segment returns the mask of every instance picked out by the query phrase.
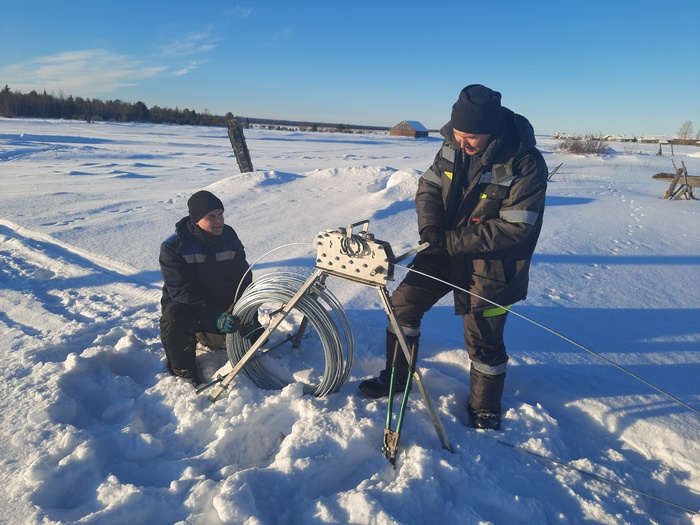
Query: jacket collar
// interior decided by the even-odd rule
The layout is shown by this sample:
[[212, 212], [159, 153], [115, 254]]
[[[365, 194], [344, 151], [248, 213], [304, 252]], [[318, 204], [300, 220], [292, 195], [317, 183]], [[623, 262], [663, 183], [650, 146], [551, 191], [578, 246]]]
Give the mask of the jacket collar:
[[[207, 244], [215, 244], [224, 239], [224, 232], [222, 235], [216, 236], [209, 234], [191, 222], [189, 216], [184, 216], [176, 225], [176, 230], [186, 237]], [[226, 224], [223, 231], [226, 231]]]

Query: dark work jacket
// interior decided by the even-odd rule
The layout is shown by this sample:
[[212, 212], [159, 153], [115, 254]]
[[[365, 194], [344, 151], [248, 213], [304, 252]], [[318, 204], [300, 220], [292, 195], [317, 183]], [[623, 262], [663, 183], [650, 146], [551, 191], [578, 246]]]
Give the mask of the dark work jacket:
[[243, 246], [234, 229], [225, 224], [223, 234], [216, 236], [206, 235], [190, 222], [189, 217], [185, 217], [176, 224], [176, 231], [161, 244], [159, 261], [164, 283], [161, 304], [163, 309], [173, 301], [190, 305], [196, 318], [207, 332], [218, 332], [216, 322], [220, 315], [230, 307], [236, 298], [236, 290], [239, 289], [239, 297], [252, 280], [251, 272], [246, 273], [249, 267]]
[[450, 260], [452, 283], [472, 293], [455, 292], [455, 312], [460, 314], [493, 308], [493, 304], [482, 298], [507, 306], [526, 297], [529, 279], [530, 262], [542, 227], [548, 171], [543, 156], [535, 146], [536, 142], [533, 129], [527, 119], [504, 107], [504, 124], [482, 153], [470, 157], [458, 146], [449, 122], [441, 131], [445, 139], [432, 165], [420, 178], [416, 199], [419, 232], [431, 224], [446, 231], [447, 255]]

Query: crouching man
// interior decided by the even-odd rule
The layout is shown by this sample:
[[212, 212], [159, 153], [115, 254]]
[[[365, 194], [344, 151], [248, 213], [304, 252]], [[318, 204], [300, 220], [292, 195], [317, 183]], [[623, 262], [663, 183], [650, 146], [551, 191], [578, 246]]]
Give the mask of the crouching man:
[[164, 283], [161, 301], [160, 335], [167, 361], [167, 368], [173, 375], [190, 380], [196, 385], [201, 382], [195, 363], [196, 346], [198, 341], [208, 348], [224, 348], [226, 344], [226, 333], [234, 333], [239, 327], [238, 320], [226, 311], [252, 281], [243, 245], [233, 228], [224, 223], [224, 207], [221, 200], [209, 191], [198, 191], [191, 196], [188, 202], [189, 215], [177, 222], [174, 233], [161, 244], [159, 261]]

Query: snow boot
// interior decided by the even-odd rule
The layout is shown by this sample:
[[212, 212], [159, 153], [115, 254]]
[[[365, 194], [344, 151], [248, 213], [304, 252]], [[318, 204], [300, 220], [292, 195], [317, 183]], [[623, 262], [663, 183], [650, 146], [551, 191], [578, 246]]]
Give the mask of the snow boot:
[[[386, 360], [385, 369], [381, 371], [378, 377], [362, 381], [359, 386], [360, 391], [369, 397], [375, 398], [388, 397], [391, 379], [393, 358], [395, 351], [398, 351], [396, 366], [394, 389], [394, 393], [400, 393], [405, 390], [408, 373], [408, 364], [403, 351], [400, 347], [397, 335], [387, 329], [386, 334]], [[419, 340], [419, 336], [407, 336], [406, 338], [410, 351], [418, 352]]]
[[470, 397], [467, 408], [470, 425], [474, 428], [481, 429], [496, 430], [500, 430], [501, 401], [505, 380], [506, 373], [495, 375], [487, 374], [476, 369], [473, 364], [470, 371]]
[[195, 388], [204, 382], [200, 378], [196, 370], [182, 369], [170, 369], [171, 373], [175, 376], [186, 380], [191, 382]]
[[[382, 371], [379, 376], [361, 382], [359, 386], [360, 391], [367, 396], [373, 398], [380, 398], [389, 396], [390, 383], [390, 379], [385, 379]], [[405, 383], [400, 383], [396, 380], [394, 387], [394, 393], [402, 393], [405, 389]]]
[[490, 412], [482, 410], [478, 411], [468, 404], [467, 408], [470, 426], [477, 429], [494, 430], [500, 430], [500, 412]]

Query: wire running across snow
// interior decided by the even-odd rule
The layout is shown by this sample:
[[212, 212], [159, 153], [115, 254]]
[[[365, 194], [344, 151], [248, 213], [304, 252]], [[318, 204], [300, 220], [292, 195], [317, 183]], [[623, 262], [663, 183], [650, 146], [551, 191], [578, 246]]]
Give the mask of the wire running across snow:
[[495, 307], [500, 308], [546, 331], [588, 353], [604, 361], [608, 364], [641, 382], [700, 416], [700, 410], [697, 409], [666, 391], [644, 379], [611, 360], [564, 335], [526, 316], [515, 311], [510, 307], [502, 305], [443, 280], [425, 273], [411, 268], [407, 266], [398, 266], [407, 270], [432, 279], [487, 302]]
[[[336, 391], [348, 377], [352, 364], [354, 343], [350, 324], [340, 302], [323, 286], [319, 286], [299, 305], [299, 309], [309, 320], [318, 333], [323, 346], [326, 359], [326, 369], [322, 382], [317, 386], [305, 386], [305, 392], [320, 396]], [[266, 302], [286, 303], [304, 283], [304, 278], [293, 274], [271, 273], [257, 279], [245, 290], [243, 295], [233, 307], [233, 313], [246, 322], [251, 321], [259, 306]], [[393, 265], [424, 276], [485, 301], [496, 307], [501, 308], [590, 354], [634, 378], [698, 415], [700, 411], [609, 359], [566, 336], [506, 306], [502, 305], [436, 277], [403, 265]], [[544, 456], [521, 446], [497, 439], [497, 443], [508, 446], [521, 452], [530, 454], [563, 468], [574, 470], [603, 482], [677, 508], [694, 515], [697, 511], [633, 488], [550, 457]], [[254, 360], [244, 369], [258, 386], [268, 389], [280, 389], [288, 384], [277, 377], [258, 360]], [[227, 350], [233, 363], [241, 359], [251, 343], [236, 333], [230, 345], [227, 339]], [[270, 253], [290, 246], [301, 245], [309, 247], [307, 243], [292, 243], [280, 246], [264, 254], [254, 262], [251, 268]], [[336, 318], [340, 325], [341, 332], [332, 318]], [[347, 346], [344, 352], [343, 340]]]
[[[414, 269], [407, 265], [395, 264], [394, 267], [401, 268], [409, 272], [413, 272], [447, 285], [454, 289], [466, 293], [484, 301], [496, 307], [501, 308], [514, 315], [565, 341], [574, 346], [592, 355], [651, 388], [661, 394], [665, 396], [699, 416], [700, 416], [700, 411], [672, 394], [646, 380], [622, 366], [609, 359], [597, 352], [588, 348], [568, 337], [514, 310], [508, 306], [502, 305], [436, 277]], [[309, 247], [309, 243], [289, 243], [277, 247], [265, 253], [251, 264], [249, 271], [259, 262], [275, 251], [293, 246], [302, 246]]]

